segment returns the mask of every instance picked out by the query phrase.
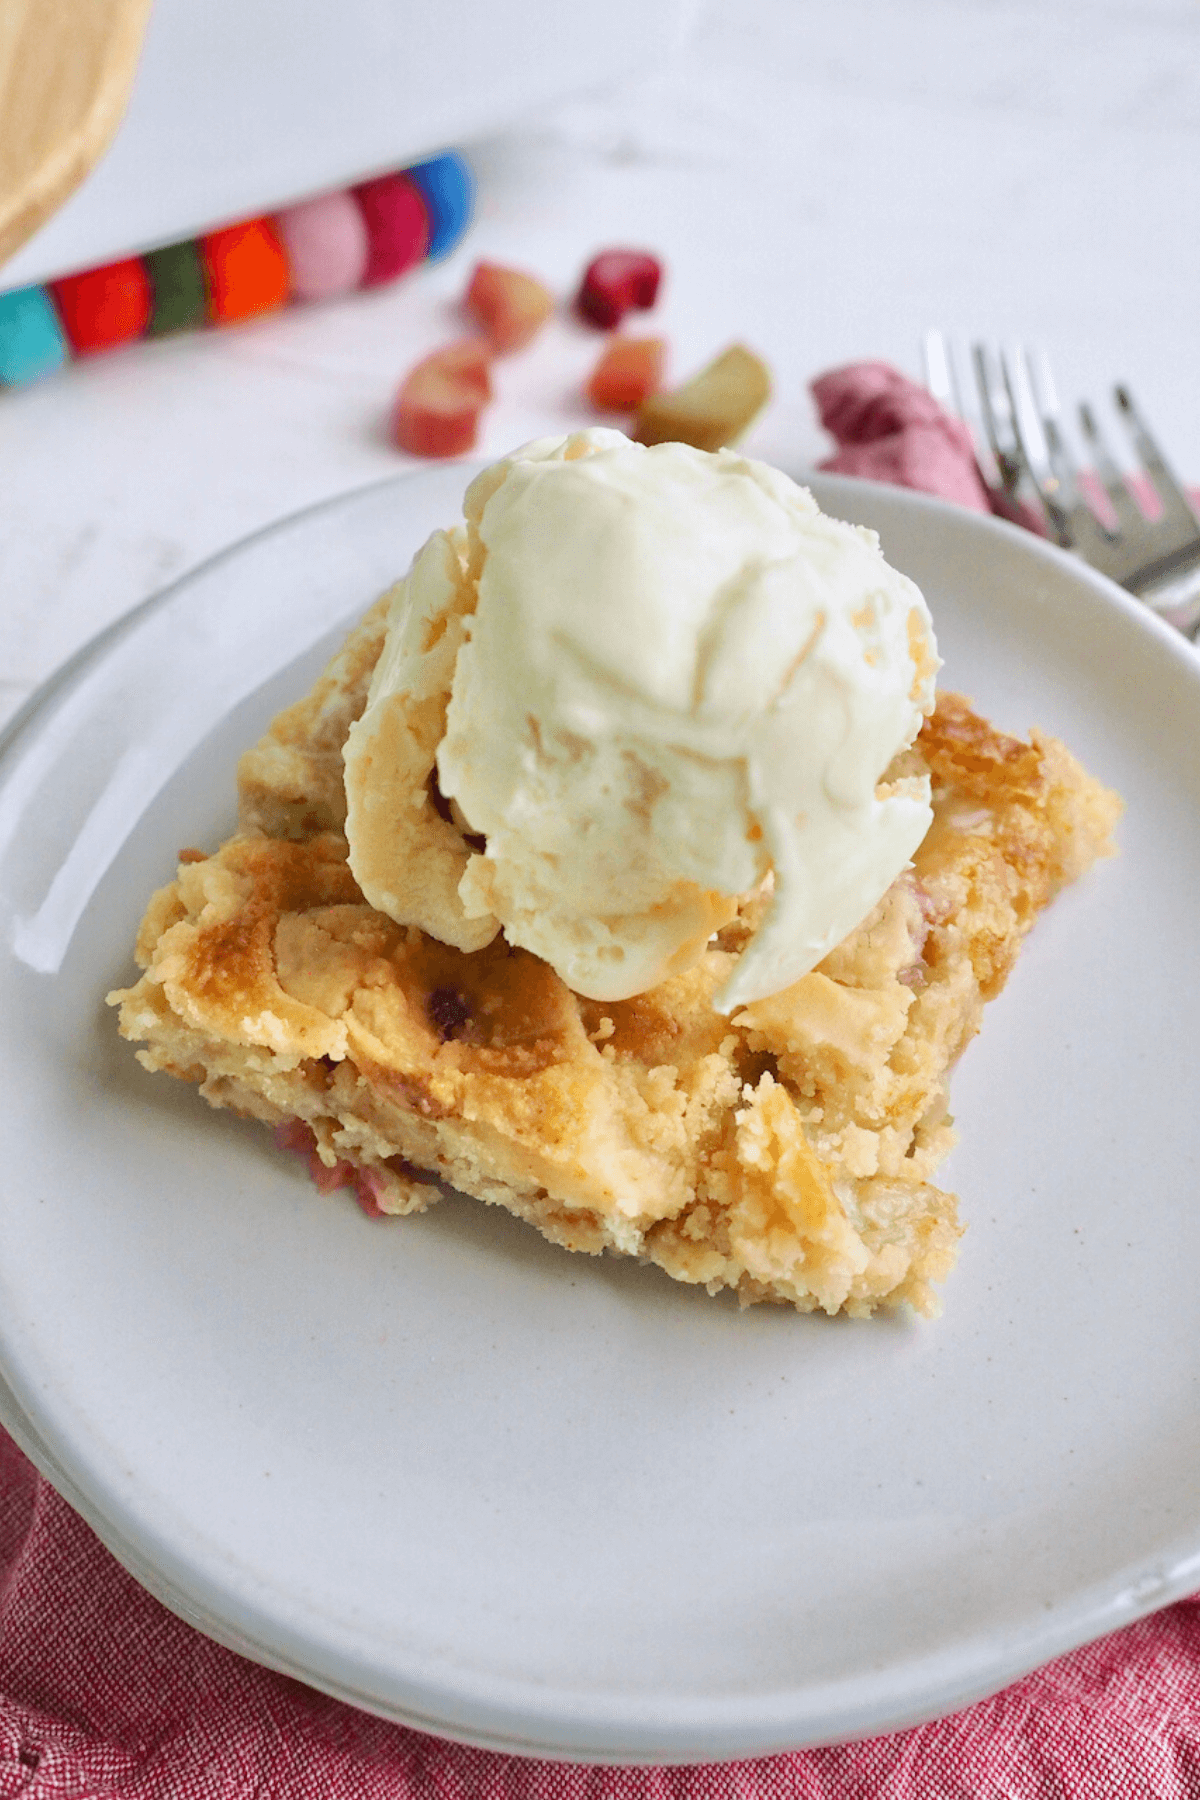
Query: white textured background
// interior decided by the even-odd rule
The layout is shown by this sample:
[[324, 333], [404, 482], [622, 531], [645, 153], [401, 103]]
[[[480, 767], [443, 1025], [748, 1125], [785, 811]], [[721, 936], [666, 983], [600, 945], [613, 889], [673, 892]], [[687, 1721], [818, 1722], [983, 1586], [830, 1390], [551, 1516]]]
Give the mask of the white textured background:
[[[671, 274], [653, 323], [670, 337], [680, 377], [738, 336], [768, 357], [778, 394], [746, 447], [794, 469], [823, 452], [806, 385], [823, 367], [861, 356], [885, 356], [917, 374], [919, 337], [926, 326], [1044, 343], [1053, 356], [1064, 395], [1101, 397], [1115, 377], [1129, 380], [1182, 474], [1200, 481], [1200, 4], [1195, 0], [1034, 0], [708, 0], [671, 68], [617, 91], [562, 105], [473, 150], [480, 175], [480, 219], [455, 256], [388, 289], [230, 330], [144, 345], [86, 362], [36, 387], [0, 393], [0, 719], [83, 640], [175, 575], [232, 540], [312, 501], [404, 466], [382, 434], [389, 399], [409, 363], [459, 330], [454, 305], [477, 256], [523, 264], [569, 293], [588, 254], [614, 241], [659, 249]], [[528, 436], [586, 421], [578, 389], [600, 347], [597, 338], [563, 318], [526, 355], [503, 363], [481, 450], [500, 453]], [[571, 3], [563, 14], [584, 29], [588, 8]]]

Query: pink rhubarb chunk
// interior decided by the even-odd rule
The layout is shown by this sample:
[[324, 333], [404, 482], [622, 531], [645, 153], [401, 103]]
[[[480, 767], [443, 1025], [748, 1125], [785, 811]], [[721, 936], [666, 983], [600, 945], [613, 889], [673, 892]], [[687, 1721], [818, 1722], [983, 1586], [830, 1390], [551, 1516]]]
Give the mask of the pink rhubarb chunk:
[[586, 390], [589, 400], [597, 410], [611, 412], [634, 412], [661, 384], [667, 348], [665, 339], [614, 337], [608, 344], [589, 379]]
[[408, 375], [398, 395], [392, 419], [392, 437], [398, 448], [422, 457], [449, 457], [463, 454], [476, 444], [479, 416], [491, 397], [490, 346], [478, 340], [466, 340], [437, 352], [416, 365]]
[[554, 297], [544, 284], [522, 271], [481, 261], [474, 270], [464, 301], [465, 311], [483, 329], [494, 351], [504, 353], [524, 347], [538, 332], [554, 310]]
[[649, 309], [655, 304], [662, 275], [661, 263], [647, 252], [613, 249], [598, 254], [587, 267], [576, 302], [577, 311], [585, 319], [604, 330], [617, 326], [630, 309]]
[[309, 1126], [299, 1119], [294, 1118], [275, 1127], [274, 1134], [277, 1147], [298, 1155], [305, 1162], [311, 1179], [320, 1192], [328, 1194], [344, 1187], [351, 1187], [362, 1210], [370, 1217], [387, 1217], [377, 1199], [383, 1187], [382, 1179], [373, 1171], [356, 1167], [348, 1161], [340, 1159], [331, 1166], [324, 1163], [319, 1154], [315, 1135]]

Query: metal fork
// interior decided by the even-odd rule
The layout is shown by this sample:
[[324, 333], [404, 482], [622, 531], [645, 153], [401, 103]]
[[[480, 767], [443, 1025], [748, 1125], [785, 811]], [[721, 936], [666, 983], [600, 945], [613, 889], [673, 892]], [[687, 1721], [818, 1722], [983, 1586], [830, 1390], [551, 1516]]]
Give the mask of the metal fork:
[[975, 442], [981, 475], [1000, 511], [1027, 524], [1042, 522], [1049, 536], [1128, 590], [1194, 640], [1200, 639], [1200, 518], [1122, 384], [1113, 389], [1114, 402], [1160, 509], [1153, 519], [1141, 509], [1114, 459], [1092, 408], [1085, 403], [1078, 408], [1079, 423], [1094, 474], [1090, 484], [1069, 450], [1048, 357], [1025, 348], [998, 353], [983, 343], [971, 347], [969, 379], [964, 376], [959, 348], [935, 330], [924, 337], [925, 380], [936, 398], [970, 427]]

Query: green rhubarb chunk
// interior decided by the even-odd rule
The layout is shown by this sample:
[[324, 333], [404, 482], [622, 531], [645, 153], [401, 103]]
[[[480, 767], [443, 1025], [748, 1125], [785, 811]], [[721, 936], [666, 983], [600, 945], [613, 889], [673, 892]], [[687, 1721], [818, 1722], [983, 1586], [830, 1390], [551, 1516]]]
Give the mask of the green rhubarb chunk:
[[769, 371], [761, 359], [743, 345], [733, 345], [683, 386], [671, 391], [658, 391], [646, 399], [638, 411], [634, 436], [645, 445], [676, 441], [712, 452], [732, 442], [743, 433], [768, 400], [771, 387]]

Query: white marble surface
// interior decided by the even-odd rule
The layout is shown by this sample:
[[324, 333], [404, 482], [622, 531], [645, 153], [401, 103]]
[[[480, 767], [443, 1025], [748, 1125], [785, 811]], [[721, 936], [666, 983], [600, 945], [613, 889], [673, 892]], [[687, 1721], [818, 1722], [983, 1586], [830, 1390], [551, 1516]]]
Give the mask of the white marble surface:
[[[661, 251], [671, 274], [654, 322], [672, 340], [674, 373], [683, 376], [736, 336], [756, 347], [774, 368], [778, 393], [746, 447], [793, 468], [824, 450], [806, 389], [815, 372], [858, 356], [885, 356], [915, 373], [925, 327], [1041, 341], [1052, 353], [1064, 395], [1101, 396], [1116, 377], [1130, 382], [1183, 475], [1200, 480], [1196, 299], [1200, 285], [1200, 9], [1190, 0], [862, 0], [826, 7], [812, 0], [700, 0], [691, 37], [668, 69], [615, 92], [562, 106], [474, 150], [480, 175], [479, 221], [454, 257], [391, 288], [233, 329], [141, 346], [76, 365], [41, 385], [0, 394], [0, 718], [95, 631], [208, 553], [298, 507], [403, 467], [382, 429], [389, 400], [408, 365], [459, 330], [454, 306], [477, 256], [528, 266], [568, 295], [589, 253], [617, 241]], [[526, 437], [587, 420], [579, 389], [600, 343], [563, 315], [525, 355], [504, 362], [481, 448], [498, 454]]]

